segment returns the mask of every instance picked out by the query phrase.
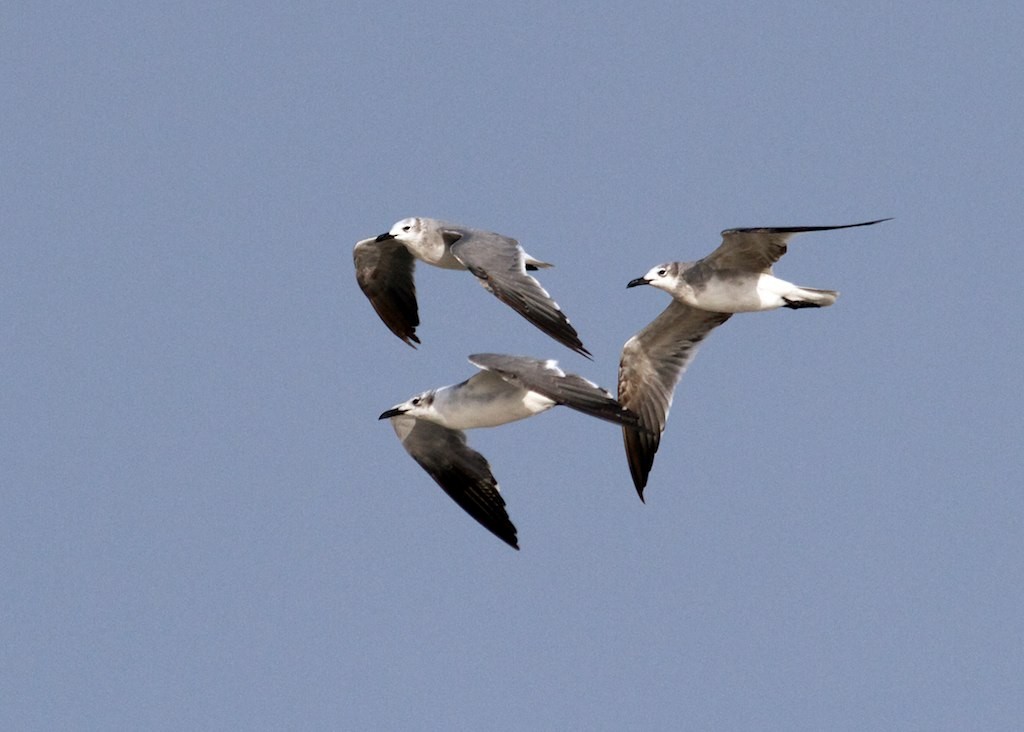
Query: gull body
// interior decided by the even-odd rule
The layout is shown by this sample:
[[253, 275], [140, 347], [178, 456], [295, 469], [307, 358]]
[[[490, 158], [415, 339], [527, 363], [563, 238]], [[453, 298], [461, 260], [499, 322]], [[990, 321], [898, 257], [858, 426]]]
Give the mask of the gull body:
[[412, 217], [398, 221], [388, 232], [357, 242], [353, 253], [357, 282], [382, 320], [397, 336], [410, 345], [421, 342], [415, 332], [419, 319], [413, 274], [416, 259], [443, 269], [470, 271], [486, 289], [544, 332], [581, 355], [591, 357], [570, 322], [546, 290], [527, 272], [553, 266], [527, 254], [516, 240], [499, 234], [423, 217]]
[[531, 390], [517, 386], [505, 380], [495, 372], [485, 370], [461, 383], [428, 390], [395, 407], [410, 416], [431, 421], [449, 429], [460, 430], [498, 426], [529, 417], [547, 410], [556, 405], [554, 400]]
[[624, 428], [623, 435], [627, 458], [635, 486], [641, 500], [672, 402], [675, 388], [706, 336], [736, 313], [770, 310], [783, 307], [792, 309], [825, 307], [834, 303], [839, 295], [834, 291], [799, 286], [775, 276], [771, 268], [786, 252], [789, 238], [800, 233], [869, 226], [889, 219], [882, 219], [849, 225], [729, 229], [722, 232], [723, 242], [711, 254], [695, 262], [669, 262], [655, 266], [644, 276], [630, 281], [627, 286], [651, 285], [672, 295], [673, 300], [658, 317], [626, 342], [621, 355], [618, 383], [618, 396], [621, 404], [638, 414], [642, 429]]
[[672, 262], [655, 267], [643, 278], [633, 281], [632, 286], [647, 284], [664, 290], [683, 303], [705, 311], [734, 313], [763, 311], [779, 308], [821, 307], [833, 304], [838, 296], [838, 292], [798, 286], [767, 273], [740, 270], [716, 269], [703, 262], [690, 263]]
[[560, 404], [619, 425], [638, 425], [639, 417], [624, 408], [606, 391], [582, 377], [562, 371], [555, 361], [494, 354], [475, 354], [468, 359], [482, 370], [462, 383], [427, 390], [383, 412], [379, 419], [389, 419], [404, 448], [451, 498], [486, 528], [511, 546], [518, 549], [516, 529], [509, 519], [497, 482], [486, 459], [467, 445], [464, 430], [502, 425], [538, 414]]

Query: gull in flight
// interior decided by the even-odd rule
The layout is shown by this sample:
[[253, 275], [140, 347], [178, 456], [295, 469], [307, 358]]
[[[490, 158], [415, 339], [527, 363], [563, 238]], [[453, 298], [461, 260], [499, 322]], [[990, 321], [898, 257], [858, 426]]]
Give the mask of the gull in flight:
[[562, 371], [553, 360], [544, 361], [526, 357], [492, 354], [476, 354], [468, 357], [481, 371], [461, 383], [428, 390], [382, 413], [378, 419], [389, 419], [404, 448], [452, 499], [483, 526], [514, 548], [518, 549], [516, 528], [510, 521], [496, 480], [486, 459], [468, 445], [463, 430], [501, 425], [538, 414], [558, 405], [564, 405], [589, 415], [625, 426], [637, 427], [638, 416], [623, 408], [608, 392], [582, 377]]
[[409, 345], [421, 342], [415, 333], [419, 320], [413, 273], [416, 259], [441, 268], [469, 271], [477, 277], [482, 286], [537, 327], [570, 349], [589, 358], [591, 354], [585, 349], [575, 330], [558, 305], [536, 279], [526, 272], [553, 266], [528, 255], [516, 240], [496, 233], [478, 230], [429, 218], [413, 217], [400, 220], [387, 232], [376, 237], [359, 241], [353, 250], [357, 281], [379, 316], [392, 332]]
[[672, 295], [673, 300], [659, 316], [625, 343], [621, 357], [618, 380], [618, 395], [620, 404], [639, 415], [642, 430], [623, 428], [623, 435], [630, 472], [641, 500], [668, 416], [675, 388], [701, 343], [711, 330], [727, 321], [735, 313], [768, 310], [784, 307], [793, 309], [825, 307], [836, 302], [839, 292], [798, 286], [773, 276], [772, 267], [786, 252], [788, 240], [796, 234], [873, 225], [890, 219], [882, 219], [849, 225], [730, 229], [722, 232], [723, 242], [712, 253], [696, 262], [671, 262], [655, 266], [645, 276], [631, 280], [626, 286], [651, 285]]

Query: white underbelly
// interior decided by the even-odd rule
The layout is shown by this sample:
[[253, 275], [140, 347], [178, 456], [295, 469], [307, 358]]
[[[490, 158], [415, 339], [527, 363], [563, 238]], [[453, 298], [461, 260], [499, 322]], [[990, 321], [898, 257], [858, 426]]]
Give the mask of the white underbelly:
[[694, 301], [690, 304], [703, 310], [727, 313], [747, 312], [768, 309], [778, 305], [767, 305], [761, 291], [760, 281], [761, 276], [738, 279], [713, 279], [705, 283], [699, 291], [695, 292]]
[[468, 429], [497, 426], [526, 418], [549, 409], [555, 405], [554, 401], [535, 392], [513, 388], [506, 392], [489, 394], [485, 397], [477, 394], [469, 395], [464, 399], [457, 399], [444, 409], [447, 413], [446, 426], [455, 429]]

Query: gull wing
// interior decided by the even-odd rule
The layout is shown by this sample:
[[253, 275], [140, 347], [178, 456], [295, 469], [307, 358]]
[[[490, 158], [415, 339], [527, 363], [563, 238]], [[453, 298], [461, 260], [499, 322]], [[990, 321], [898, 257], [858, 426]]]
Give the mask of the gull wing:
[[794, 235], [802, 233], [859, 227], [877, 224], [889, 218], [847, 225], [829, 226], [778, 227], [728, 229], [722, 232], [723, 240], [719, 247], [701, 261], [721, 270], [735, 270], [761, 272], [769, 272], [772, 265], [786, 253], [788, 240]]
[[591, 354], [585, 349], [576, 331], [558, 305], [534, 277], [526, 273], [526, 254], [515, 240], [492, 232], [459, 229], [462, 237], [451, 246], [451, 253], [470, 270], [492, 294], [515, 310], [534, 325], [570, 349], [589, 358]]
[[700, 344], [710, 331], [727, 321], [731, 314], [698, 310], [674, 299], [659, 316], [625, 343], [622, 351], [618, 380], [618, 398], [621, 405], [639, 415], [641, 430], [623, 427], [623, 435], [628, 464], [637, 491], [641, 499], [668, 416], [675, 388], [686, 369], [695, 356]]
[[483, 526], [518, 551], [517, 532], [508, 515], [497, 483], [485, 458], [467, 445], [464, 432], [449, 429], [428, 421], [406, 416], [391, 417], [392, 425], [404, 448], [413, 458], [458, 505]]
[[512, 385], [538, 393], [558, 403], [589, 415], [621, 425], [636, 427], [640, 424], [639, 416], [626, 409], [608, 392], [592, 382], [575, 374], [569, 374], [560, 369], [555, 360], [540, 360], [527, 357], [496, 354], [476, 354], [469, 356], [469, 361], [480, 368], [494, 373]]
[[420, 323], [413, 276], [415, 261], [413, 256], [403, 244], [392, 239], [381, 241], [371, 238], [357, 242], [353, 253], [357, 282], [381, 319], [394, 334], [411, 346], [420, 342], [414, 331]]

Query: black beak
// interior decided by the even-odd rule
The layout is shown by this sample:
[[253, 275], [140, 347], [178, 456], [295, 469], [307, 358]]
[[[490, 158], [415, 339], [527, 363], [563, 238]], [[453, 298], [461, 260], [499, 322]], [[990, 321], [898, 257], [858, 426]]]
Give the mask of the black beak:
[[381, 234], [376, 237], [375, 241], [379, 243], [385, 241], [396, 238], [395, 236], [389, 232], [386, 232]]
[[651, 283], [648, 280], [642, 277], [631, 280], [627, 285], [627, 288], [630, 288], [641, 285], [647, 285]]
[[377, 419], [381, 420], [401, 415], [405, 413], [405, 409], [397, 408], [397, 407], [388, 410], [382, 413]]

